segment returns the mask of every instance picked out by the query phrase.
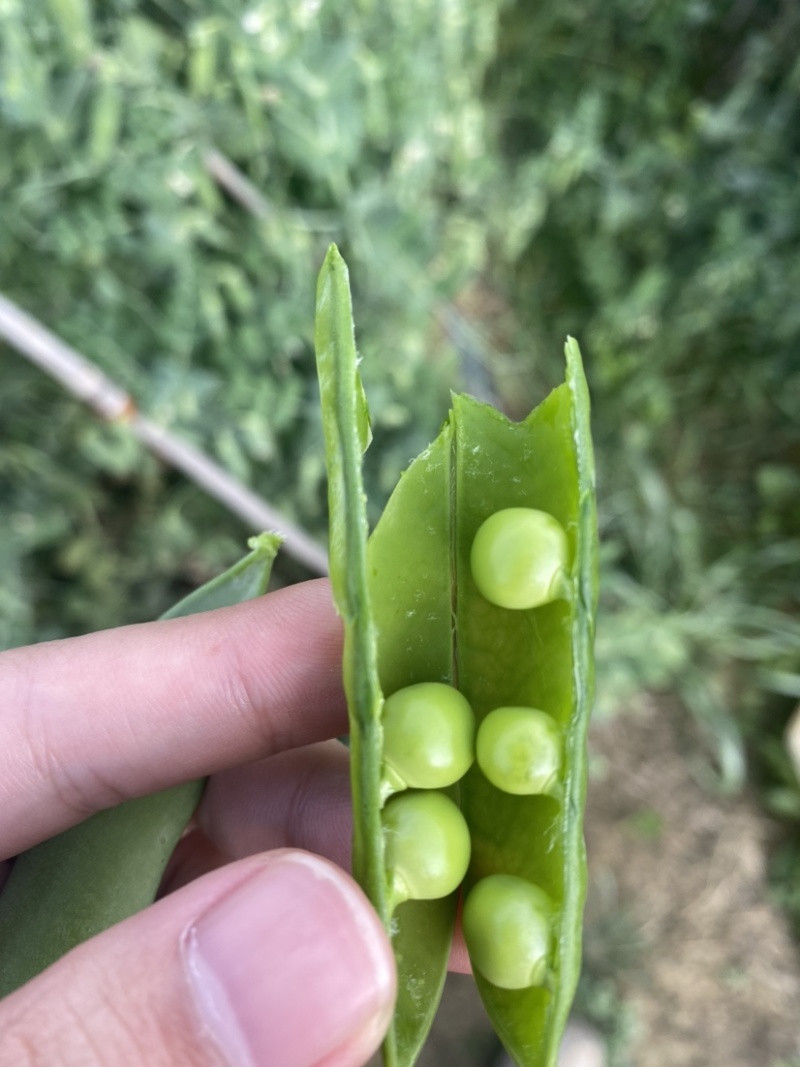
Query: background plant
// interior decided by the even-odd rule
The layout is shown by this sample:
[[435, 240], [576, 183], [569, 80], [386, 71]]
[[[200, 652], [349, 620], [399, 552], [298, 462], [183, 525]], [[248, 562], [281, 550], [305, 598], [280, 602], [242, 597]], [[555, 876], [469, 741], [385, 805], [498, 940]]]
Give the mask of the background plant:
[[[463, 3], [428, 5], [187, 3], [53, 1], [39, 6], [4, 0], [0, 71], [0, 276], [6, 294], [42, 320], [128, 388], [144, 411], [215, 455], [226, 467], [315, 532], [324, 529], [324, 471], [310, 341], [314, 282], [323, 250], [334, 237], [345, 249], [359, 286], [361, 335], [382, 444], [370, 472], [378, 500], [387, 493], [401, 467], [434, 435], [452, 379], [452, 350], [432, 311], [469, 276], [482, 252], [474, 218], [484, 151], [479, 78], [492, 49], [493, 10], [488, 4], [474, 17]], [[0, 416], [4, 429], [0, 476], [3, 521], [2, 645], [155, 616], [177, 592], [168, 585], [192, 584], [237, 556], [245, 535], [239, 524], [139, 450], [121, 428], [102, 426], [7, 351], [0, 366]], [[212, 149], [227, 154], [261, 190], [267, 207], [257, 220], [220, 192], [204, 163]]]

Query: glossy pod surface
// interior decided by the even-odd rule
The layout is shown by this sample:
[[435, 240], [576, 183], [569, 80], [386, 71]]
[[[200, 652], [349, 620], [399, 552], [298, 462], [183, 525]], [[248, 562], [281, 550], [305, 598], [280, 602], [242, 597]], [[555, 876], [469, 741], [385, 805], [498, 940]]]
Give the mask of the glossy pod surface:
[[[429, 682], [455, 684], [472, 707], [478, 724], [495, 708], [540, 709], [553, 723], [558, 747], [546, 794], [518, 795], [496, 788], [475, 764], [458, 786], [473, 855], [465, 882], [468, 891], [488, 876], [513, 876], [549, 902], [544, 962], [532, 967], [528, 949], [517, 970], [543, 982], [523, 988], [502, 988], [478, 972], [476, 977], [492, 1021], [512, 1055], [524, 1067], [553, 1067], [578, 973], [585, 874], [581, 820], [585, 783], [585, 733], [592, 688], [591, 651], [596, 582], [594, 493], [587, 395], [577, 345], [567, 344], [567, 379], [522, 423], [513, 423], [493, 409], [466, 396], [454, 396], [452, 413], [439, 436], [404, 473], [366, 547], [366, 522], [360, 463], [368, 421], [358, 373], [346, 268], [333, 247], [319, 276], [316, 341], [329, 472], [332, 582], [346, 634], [344, 673], [350, 708], [355, 872], [392, 935], [400, 980], [396, 1015], [383, 1050], [388, 1067], [413, 1064], [431, 1021], [443, 982], [455, 915], [456, 894], [433, 900], [411, 900], [393, 911], [382, 822], [384, 747], [383, 695]], [[559, 598], [535, 607], [500, 605], [493, 589], [488, 600], [472, 576], [471, 555], [477, 532], [495, 513], [512, 508], [551, 515], [543, 526], [562, 533], [545, 592]], [[541, 922], [530, 935], [542, 947]]]

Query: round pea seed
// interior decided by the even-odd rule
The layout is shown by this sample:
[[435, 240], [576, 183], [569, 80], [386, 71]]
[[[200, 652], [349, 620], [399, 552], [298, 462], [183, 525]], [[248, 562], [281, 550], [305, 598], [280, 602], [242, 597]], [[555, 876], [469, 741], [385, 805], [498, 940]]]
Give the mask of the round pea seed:
[[437, 899], [448, 895], [456, 889], [463, 879], [469, 863], [471, 847], [469, 832], [464, 818], [456, 804], [442, 793], [434, 791], [414, 791], [393, 796], [385, 805], [382, 816], [385, 847], [385, 860], [395, 904], [408, 900]]
[[520, 989], [544, 984], [550, 940], [549, 921], [551, 906], [546, 894], [536, 886], [516, 876], [499, 874], [489, 876], [477, 882], [466, 898], [462, 916], [463, 929], [472, 964], [491, 983], [503, 989]]
[[475, 722], [471, 707], [463, 695], [451, 686], [441, 683], [420, 683], [395, 692], [385, 702], [383, 714], [383, 740], [384, 776], [395, 790], [407, 788], [434, 789], [449, 786], [461, 779], [474, 761]]
[[551, 514], [527, 508], [511, 508], [496, 512], [481, 525], [474, 539], [471, 552], [471, 571], [480, 593], [493, 604], [510, 609], [527, 610], [547, 603], [562, 595], [568, 551], [567, 537], [563, 528]]
[[498, 788], [508, 793], [518, 795], [546, 794], [552, 791], [557, 781], [562, 759], [562, 745], [558, 727], [554, 719], [543, 711], [528, 707], [503, 707], [492, 710], [483, 720], [478, 730], [476, 742], [477, 761], [486, 778]]

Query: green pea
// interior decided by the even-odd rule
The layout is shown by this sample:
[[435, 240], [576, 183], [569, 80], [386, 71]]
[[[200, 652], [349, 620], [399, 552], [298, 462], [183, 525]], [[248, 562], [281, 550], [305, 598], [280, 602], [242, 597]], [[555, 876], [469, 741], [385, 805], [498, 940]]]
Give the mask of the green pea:
[[470, 835], [463, 817], [457, 805], [442, 793], [434, 791], [408, 792], [391, 798], [385, 806], [382, 819], [384, 829], [386, 870], [389, 877], [393, 902], [398, 904], [408, 900], [433, 900], [448, 896], [458, 888], [466, 873], [470, 856]]
[[504, 874], [497, 874], [481, 879], [469, 893], [464, 904], [462, 920], [464, 934], [472, 963], [490, 983], [502, 989], [516, 990], [543, 985], [547, 974], [550, 945], [550, 902], [542, 890], [521, 878]]
[[387, 792], [406, 788], [435, 789], [449, 786], [461, 779], [474, 761], [475, 723], [473, 712], [467, 700], [453, 687], [442, 683], [428, 682], [409, 686], [397, 691], [386, 700], [383, 713], [384, 747], [384, 774]]
[[475, 537], [471, 552], [471, 569], [474, 580], [481, 594], [493, 604], [509, 609], [526, 610], [548, 603], [560, 596], [563, 590], [568, 550], [567, 538], [563, 528], [552, 515], [534, 508], [506, 508], [493, 514], [482, 524]]
[[507, 793], [518, 795], [546, 794], [552, 792], [557, 782], [562, 760], [562, 743], [558, 727], [554, 719], [543, 711], [528, 707], [503, 707], [492, 710], [485, 718], [478, 729], [476, 746], [478, 764], [485, 775], [493, 785]]

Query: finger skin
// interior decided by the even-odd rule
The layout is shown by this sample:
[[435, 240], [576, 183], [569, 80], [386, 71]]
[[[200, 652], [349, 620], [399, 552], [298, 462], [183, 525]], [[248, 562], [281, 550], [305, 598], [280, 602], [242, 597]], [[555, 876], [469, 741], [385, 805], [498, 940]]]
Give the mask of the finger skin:
[[341, 684], [341, 625], [333, 609], [328, 581], [319, 579], [244, 604], [187, 618], [134, 626], [0, 653], [0, 844], [0, 858], [10, 856], [107, 806], [293, 747], [333, 737], [346, 731], [346, 709]]
[[[181, 842], [165, 879], [163, 892], [169, 892], [202, 873], [232, 859], [239, 859], [269, 849], [288, 847], [304, 849], [322, 855], [347, 871], [351, 869], [352, 817], [349, 776], [349, 752], [345, 746], [334, 740], [285, 753], [211, 778], [197, 813], [196, 830]], [[450, 970], [468, 974], [471, 970], [459, 922], [456, 929], [450, 963]]]
[[253, 858], [212, 873], [81, 946], [0, 1003], [0, 1063], [7, 1067], [46, 1063], [51, 1067], [175, 1067], [222, 1067], [361, 1067], [379, 1044], [394, 1006], [395, 974], [389, 943], [365, 897], [348, 876], [328, 862], [305, 853], [285, 850]]
[[197, 814], [199, 826], [214, 845], [233, 860], [278, 847], [297, 847], [323, 855], [348, 872], [351, 867], [352, 811], [350, 792], [349, 751], [335, 740], [276, 755], [268, 759], [216, 775], [210, 781]]

